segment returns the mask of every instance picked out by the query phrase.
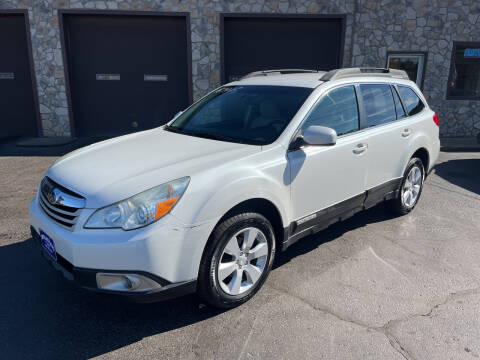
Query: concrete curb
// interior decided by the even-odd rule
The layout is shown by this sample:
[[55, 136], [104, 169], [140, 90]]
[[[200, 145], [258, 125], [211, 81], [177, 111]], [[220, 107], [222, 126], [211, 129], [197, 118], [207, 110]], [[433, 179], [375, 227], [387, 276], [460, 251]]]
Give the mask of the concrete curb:
[[480, 151], [480, 139], [473, 137], [446, 137], [440, 139], [441, 145], [441, 151]]
[[61, 146], [73, 143], [77, 139], [70, 137], [37, 137], [33, 138], [28, 138], [19, 140], [15, 145], [22, 147], [44, 147]]

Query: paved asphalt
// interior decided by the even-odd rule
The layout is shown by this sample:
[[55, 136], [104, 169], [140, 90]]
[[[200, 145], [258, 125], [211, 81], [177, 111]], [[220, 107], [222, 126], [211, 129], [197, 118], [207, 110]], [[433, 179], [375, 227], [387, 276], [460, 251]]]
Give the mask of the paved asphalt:
[[419, 204], [412, 214], [396, 218], [389, 215], [382, 204], [298, 243], [280, 256], [264, 287], [253, 300], [234, 310], [220, 312], [204, 306], [193, 296], [157, 304], [131, 304], [114, 298], [85, 291], [66, 281], [41, 258], [29, 235], [28, 204], [43, 173], [56, 160], [55, 156], [0, 156], [0, 359], [82, 359], [86, 358], [171, 359], [175, 358], [264, 359], [472, 359], [480, 356], [480, 153], [465, 153], [442, 153], [435, 172], [428, 178]]

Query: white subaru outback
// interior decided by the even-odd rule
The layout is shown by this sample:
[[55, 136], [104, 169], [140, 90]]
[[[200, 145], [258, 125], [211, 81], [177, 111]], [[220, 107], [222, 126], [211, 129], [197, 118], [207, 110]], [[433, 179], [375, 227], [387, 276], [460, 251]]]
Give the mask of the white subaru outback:
[[438, 117], [429, 107], [422, 93], [403, 71], [383, 69], [352, 68], [323, 72], [300, 70], [280, 70], [256, 72], [213, 91], [179, 114], [165, 126], [104, 141], [75, 151], [58, 160], [46, 173], [30, 206], [31, 232], [46, 258], [69, 279], [73, 279], [83, 287], [103, 292], [120, 294], [142, 301], [165, 299], [196, 292], [207, 302], [215, 307], [228, 308], [244, 303], [259, 290], [269, 273], [277, 250], [284, 250], [295, 241], [384, 201], [399, 214], [409, 213], [419, 200], [425, 177], [436, 161], [439, 151]]

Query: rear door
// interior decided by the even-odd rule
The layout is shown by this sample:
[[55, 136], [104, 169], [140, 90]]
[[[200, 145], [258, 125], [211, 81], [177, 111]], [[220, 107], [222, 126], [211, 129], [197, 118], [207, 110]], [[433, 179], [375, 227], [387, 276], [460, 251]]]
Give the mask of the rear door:
[[359, 84], [361, 96], [362, 110], [364, 115], [366, 140], [369, 152], [368, 163], [368, 170], [366, 180], [366, 189], [370, 191], [366, 202], [367, 207], [375, 204], [382, 199], [388, 193], [397, 189], [400, 183], [403, 171], [405, 155], [408, 151], [408, 144], [406, 140], [410, 134], [406, 114], [395, 88], [387, 83]]
[[[433, 115], [425, 111], [426, 107], [415, 91], [410, 86], [397, 85], [395, 88], [405, 110], [406, 116], [405, 126], [402, 130], [402, 134], [406, 141], [413, 138], [416, 133], [423, 132], [428, 132], [428, 130], [433, 123], [432, 118]], [[425, 130], [425, 121], [428, 116], [427, 128]], [[409, 149], [410, 151], [415, 149]]]
[[[413, 152], [417, 150], [418, 144], [418, 139], [432, 134], [432, 130], [437, 134], [438, 128], [433, 121], [434, 112], [429, 109], [417, 93], [418, 89], [414, 90], [413, 87], [402, 85], [396, 85], [395, 89], [400, 98], [406, 113], [406, 118], [401, 129], [401, 132], [405, 149], [401, 163], [405, 166], [411, 157]], [[424, 140], [422, 144], [426, 144]]]
[[295, 233], [299, 233], [318, 223], [327, 224], [334, 219], [338, 219], [341, 214], [359, 209], [363, 206], [368, 151], [363, 141], [364, 133], [359, 131], [360, 127], [358, 108], [355, 85], [346, 85], [331, 90], [322, 96], [307, 116], [301, 128], [304, 129], [311, 125], [327, 126], [336, 130], [338, 135], [338, 142], [332, 146], [306, 146], [294, 151], [288, 152], [287, 156], [291, 172], [291, 191], [293, 216], [297, 224]]

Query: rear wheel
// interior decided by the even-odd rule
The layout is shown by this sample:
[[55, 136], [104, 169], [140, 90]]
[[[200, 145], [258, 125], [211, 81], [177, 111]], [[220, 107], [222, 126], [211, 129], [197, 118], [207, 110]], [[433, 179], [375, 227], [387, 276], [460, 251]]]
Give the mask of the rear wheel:
[[412, 158], [409, 162], [405, 171], [399, 192], [399, 194], [396, 199], [391, 200], [387, 203], [392, 211], [398, 214], [403, 215], [409, 213], [417, 204], [421, 194], [425, 177], [425, 170], [421, 159], [417, 158]]
[[198, 290], [200, 296], [210, 305], [221, 308], [229, 308], [237, 306], [247, 301], [260, 289], [267, 277], [272, 265], [275, 253], [275, 241], [273, 229], [269, 221], [262, 215], [255, 213], [244, 213], [229, 218], [216, 227], [205, 249], [200, 268]]

